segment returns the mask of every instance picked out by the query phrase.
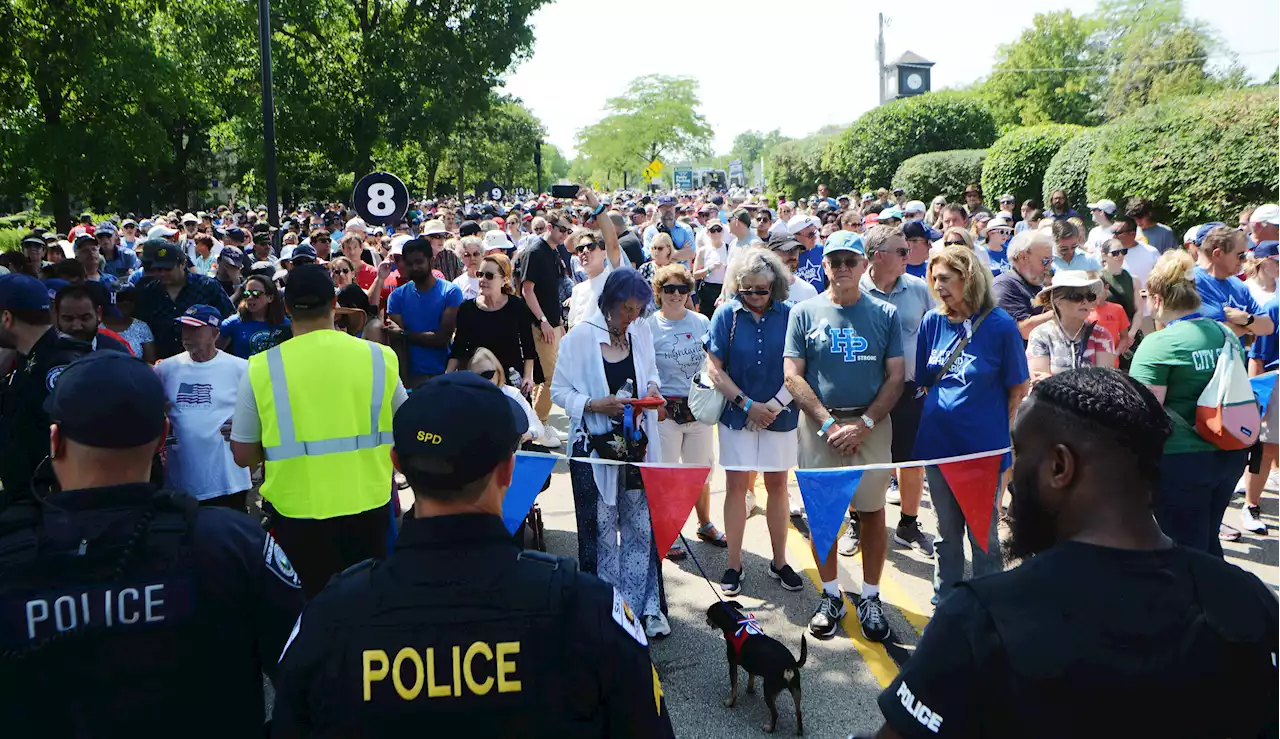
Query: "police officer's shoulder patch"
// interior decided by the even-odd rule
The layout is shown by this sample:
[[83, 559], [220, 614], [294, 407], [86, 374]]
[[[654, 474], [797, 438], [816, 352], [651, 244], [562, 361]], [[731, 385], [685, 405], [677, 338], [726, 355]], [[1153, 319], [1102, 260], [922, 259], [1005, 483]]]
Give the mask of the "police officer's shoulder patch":
[[46, 375], [45, 382], [47, 391], [52, 392], [58, 378], [62, 372], [66, 369], [66, 365], [60, 365], [50, 369]]
[[300, 589], [301, 585], [300, 580], [286, 554], [272, 535], [268, 533], [265, 540], [263, 553], [264, 563], [267, 569], [283, 582], [291, 587]]
[[613, 591], [612, 617], [622, 628], [628, 634], [644, 647], [648, 645], [647, 638], [644, 629], [639, 620], [634, 614], [616, 587]]

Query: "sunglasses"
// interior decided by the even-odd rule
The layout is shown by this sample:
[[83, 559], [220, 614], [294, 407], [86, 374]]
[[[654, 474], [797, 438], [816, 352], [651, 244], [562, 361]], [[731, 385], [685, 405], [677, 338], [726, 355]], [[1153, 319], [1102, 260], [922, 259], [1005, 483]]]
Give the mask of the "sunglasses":
[[331, 269], [332, 274], [339, 275], [337, 274], [345, 275], [350, 274], [351, 270], [347, 268], [337, 268], [332, 270]]
[[569, 234], [572, 229], [568, 227], [558, 224], [554, 226], [557, 230], [564, 234]]
[[910, 248], [894, 248], [892, 249], [882, 249], [881, 252], [888, 254], [895, 254], [899, 257], [906, 258], [910, 252]]
[[709, 233], [723, 233], [723, 228], [719, 226], [712, 226], [707, 229]]
[[664, 294], [674, 294], [678, 293], [682, 295], [687, 295], [690, 291], [689, 285], [682, 283], [671, 283], [667, 284], [664, 284], [661, 289]]
[[1091, 303], [1097, 301], [1097, 295], [1093, 292], [1070, 291], [1062, 293], [1060, 297], [1063, 301], [1079, 303], [1082, 302], [1087, 302]]
[[772, 220], [770, 216], [765, 215], [761, 215], [756, 217], [756, 222], [768, 222]]
[[767, 296], [771, 294], [771, 290], [762, 288], [763, 289], [741, 289], [737, 291], [740, 296]]
[[1112, 234], [1117, 236], [1120, 235], [1136, 233], [1136, 229], [1120, 229], [1118, 230], [1113, 230]]
[[262, 297], [266, 295], [266, 291], [256, 290], [245, 290], [242, 294], [245, 299], [250, 299], [255, 298]]
[[600, 245], [596, 242], [593, 241], [581, 243], [577, 246], [576, 251], [577, 253], [581, 253], [585, 251], [593, 251], [599, 248]]
[[1052, 257], [1047, 257], [1040, 260], [1042, 267], [1048, 267], [1052, 262]]
[[477, 373], [483, 378], [490, 381], [494, 378], [497, 373], [497, 369], [491, 369], [483, 371]]
[[1110, 256], [1122, 256], [1126, 255], [1129, 250], [1128, 248], [1123, 248], [1125, 249], [1121, 249], [1113, 250], [1109, 251]]
[[500, 275], [496, 273], [488, 271], [481, 271], [477, 273], [479, 277], [490, 281], [498, 279]]
[[331, 243], [331, 238], [313, 238], [311, 243]]
[[943, 246], [967, 246], [967, 243], [962, 240], [955, 240], [951, 241], [945, 241]]
[[834, 256], [828, 258], [832, 269], [855, 268], [859, 263], [859, 258], [855, 256]]

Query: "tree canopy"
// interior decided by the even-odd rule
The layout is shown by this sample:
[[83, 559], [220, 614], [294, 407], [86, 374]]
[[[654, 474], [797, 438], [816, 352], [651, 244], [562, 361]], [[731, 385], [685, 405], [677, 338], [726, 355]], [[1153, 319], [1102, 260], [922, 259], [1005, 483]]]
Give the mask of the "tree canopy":
[[707, 154], [713, 132], [701, 113], [697, 82], [691, 78], [648, 75], [631, 80], [624, 94], [606, 100], [604, 118], [578, 132], [578, 149], [588, 159], [594, 172], [619, 173], [625, 170], [637, 173], [653, 159], [684, 157], [695, 158]]

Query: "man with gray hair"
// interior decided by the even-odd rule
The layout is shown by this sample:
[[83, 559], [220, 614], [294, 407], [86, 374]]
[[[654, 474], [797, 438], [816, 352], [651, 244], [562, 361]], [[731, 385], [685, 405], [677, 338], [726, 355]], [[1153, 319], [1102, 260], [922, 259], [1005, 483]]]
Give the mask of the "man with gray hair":
[[1041, 231], [1028, 230], [1015, 235], [1006, 249], [1012, 269], [1004, 271], [994, 279], [992, 284], [998, 305], [1013, 317], [1025, 342], [1034, 328], [1053, 319], [1053, 314], [1033, 301], [1050, 278], [1053, 259], [1054, 240], [1050, 235]]
[[[862, 293], [891, 304], [897, 309], [902, 337], [904, 365], [904, 381], [902, 393], [890, 412], [892, 424], [892, 462], [899, 463], [912, 461], [916, 434], [919, 426], [922, 404], [916, 396], [915, 367], [917, 335], [924, 316], [935, 305], [925, 280], [905, 272], [910, 250], [901, 227], [873, 226], [865, 235], [864, 247], [870, 264], [858, 282]], [[924, 467], [898, 468], [896, 482], [890, 480], [887, 502], [901, 504], [901, 517], [894, 535], [895, 542], [902, 546], [915, 547], [927, 556], [934, 555], [933, 540], [919, 528], [918, 516], [923, 490]]]

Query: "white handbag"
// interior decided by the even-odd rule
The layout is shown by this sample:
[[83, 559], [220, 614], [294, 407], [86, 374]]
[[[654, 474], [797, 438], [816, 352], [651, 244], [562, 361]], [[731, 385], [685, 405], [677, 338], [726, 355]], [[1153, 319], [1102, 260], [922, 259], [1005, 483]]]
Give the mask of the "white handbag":
[[[704, 357], [702, 368], [692, 377], [688, 398], [688, 404], [691, 412], [698, 422], [708, 425], [715, 425], [719, 420], [724, 410], [727, 400], [724, 395], [707, 380], [707, 361]], [[737, 310], [735, 312], [728, 345], [725, 351], [724, 373], [729, 373], [729, 358], [737, 321]]]

